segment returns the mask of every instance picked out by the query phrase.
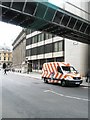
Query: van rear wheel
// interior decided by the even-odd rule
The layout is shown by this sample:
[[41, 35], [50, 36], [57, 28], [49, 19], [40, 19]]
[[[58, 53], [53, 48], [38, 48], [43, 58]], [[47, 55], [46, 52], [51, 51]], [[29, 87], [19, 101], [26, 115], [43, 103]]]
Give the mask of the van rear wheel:
[[63, 87], [67, 86], [66, 85], [66, 81], [64, 80], [62, 80], [61, 85]]

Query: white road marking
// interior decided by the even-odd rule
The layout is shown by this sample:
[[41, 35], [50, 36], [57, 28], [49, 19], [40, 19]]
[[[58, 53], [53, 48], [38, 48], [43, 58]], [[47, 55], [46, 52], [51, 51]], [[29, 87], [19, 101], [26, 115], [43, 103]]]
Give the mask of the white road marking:
[[85, 88], [85, 89], [89, 87], [83, 87], [81, 88]]
[[43, 92], [49, 92], [51, 90], [46, 90]]
[[86, 102], [90, 101], [90, 100], [89, 100], [85, 98], [81, 98], [72, 96], [68, 96], [63, 94], [58, 93], [52, 90], [46, 90], [43, 92], [50, 92], [56, 94], [56, 95], [68, 98], [79, 100], [88, 101]]
[[90, 86], [86, 86], [84, 87], [80, 87], [86, 89], [90, 89]]

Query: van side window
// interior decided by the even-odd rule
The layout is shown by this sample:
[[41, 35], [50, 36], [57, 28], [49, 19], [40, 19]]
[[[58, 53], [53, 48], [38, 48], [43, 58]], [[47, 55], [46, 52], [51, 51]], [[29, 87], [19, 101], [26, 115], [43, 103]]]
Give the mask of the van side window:
[[61, 66], [57, 66], [57, 71], [61, 73], [62, 73], [62, 71], [60, 67]]

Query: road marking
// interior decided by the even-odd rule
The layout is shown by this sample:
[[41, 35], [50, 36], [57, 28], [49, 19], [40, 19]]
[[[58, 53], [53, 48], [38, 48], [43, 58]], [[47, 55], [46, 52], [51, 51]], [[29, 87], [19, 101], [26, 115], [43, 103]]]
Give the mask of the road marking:
[[86, 87], [82, 86], [84, 87], [80, 87], [86, 89], [90, 89], [90, 86], [84, 86]]
[[68, 98], [79, 100], [88, 101], [86, 102], [90, 101], [90, 100], [89, 100], [85, 98], [81, 98], [72, 96], [68, 96], [63, 94], [58, 93], [52, 90], [46, 90], [43, 92], [50, 92], [56, 94], [56, 95]]
[[83, 87], [81, 88], [85, 88], [85, 89], [89, 87]]
[[44, 92], [49, 92], [53, 90], [47, 89], [49, 90], [45, 90]]

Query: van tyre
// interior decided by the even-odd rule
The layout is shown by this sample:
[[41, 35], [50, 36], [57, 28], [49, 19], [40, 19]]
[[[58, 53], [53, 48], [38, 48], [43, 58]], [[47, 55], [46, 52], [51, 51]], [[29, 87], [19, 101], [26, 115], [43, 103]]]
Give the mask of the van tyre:
[[67, 86], [66, 85], [66, 81], [64, 80], [62, 80], [61, 85], [63, 87]]

